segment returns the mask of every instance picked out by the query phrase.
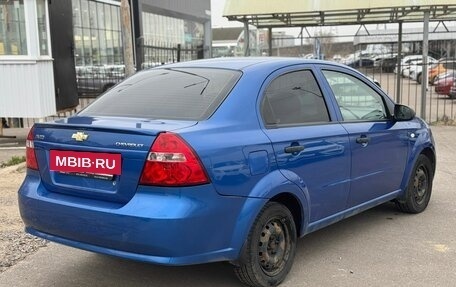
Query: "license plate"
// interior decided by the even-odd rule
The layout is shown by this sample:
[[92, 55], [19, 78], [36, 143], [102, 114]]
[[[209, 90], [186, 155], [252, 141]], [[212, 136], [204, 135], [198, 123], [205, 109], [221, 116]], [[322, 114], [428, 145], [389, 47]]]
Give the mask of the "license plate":
[[87, 178], [90, 178], [104, 180], [112, 181], [114, 177], [114, 175], [104, 174], [88, 173], [70, 172], [66, 172], [58, 171], [59, 174], [75, 176]]
[[75, 173], [101, 174], [106, 175], [121, 175], [121, 154], [85, 152], [50, 150], [50, 170], [60, 172]]

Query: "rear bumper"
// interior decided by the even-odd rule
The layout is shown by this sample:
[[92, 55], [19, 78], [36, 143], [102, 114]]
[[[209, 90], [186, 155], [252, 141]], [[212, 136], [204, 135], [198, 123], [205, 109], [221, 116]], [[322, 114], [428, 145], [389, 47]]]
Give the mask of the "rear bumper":
[[439, 94], [449, 95], [448, 94], [450, 93], [451, 86], [437, 85], [435, 87], [435, 92]]
[[19, 191], [19, 204], [21, 215], [26, 226], [26, 231], [34, 235], [59, 243], [86, 250], [135, 260], [168, 265], [184, 265], [237, 259], [253, 219], [266, 201], [263, 199], [220, 196], [209, 185], [179, 189], [170, 189], [146, 187], [139, 187], [137, 192], [131, 200], [123, 206], [48, 192], [42, 185], [38, 176], [29, 171], [27, 176]]

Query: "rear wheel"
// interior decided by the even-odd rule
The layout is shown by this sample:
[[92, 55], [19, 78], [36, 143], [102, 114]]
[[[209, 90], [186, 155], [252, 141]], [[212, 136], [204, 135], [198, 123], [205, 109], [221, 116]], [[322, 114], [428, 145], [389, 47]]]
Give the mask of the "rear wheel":
[[267, 203], [258, 216], [253, 225], [241, 254], [238, 264], [234, 269], [237, 276], [244, 284], [251, 286], [276, 286], [282, 282], [291, 269], [296, 250], [296, 244], [297, 236], [296, 227], [291, 213], [284, 205], [274, 202]]
[[432, 190], [433, 170], [432, 165], [429, 159], [425, 155], [421, 154], [418, 158], [416, 163], [412, 174], [407, 187], [405, 201], [397, 201], [397, 205], [401, 211], [409, 213], [419, 213], [425, 210], [429, 202]]

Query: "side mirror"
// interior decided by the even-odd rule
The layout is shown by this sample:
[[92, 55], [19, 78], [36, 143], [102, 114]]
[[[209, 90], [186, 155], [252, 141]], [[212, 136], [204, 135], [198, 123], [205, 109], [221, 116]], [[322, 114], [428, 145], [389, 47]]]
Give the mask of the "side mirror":
[[398, 121], [405, 121], [412, 120], [415, 116], [416, 115], [414, 110], [409, 107], [404, 105], [396, 104], [394, 108], [394, 119]]

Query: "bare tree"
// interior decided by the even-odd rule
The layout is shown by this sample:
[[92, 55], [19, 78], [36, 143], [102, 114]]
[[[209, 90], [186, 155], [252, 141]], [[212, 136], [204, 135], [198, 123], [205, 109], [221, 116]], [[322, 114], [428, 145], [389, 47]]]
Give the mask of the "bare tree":
[[320, 29], [316, 31], [315, 30], [314, 37], [317, 39], [319, 39], [321, 52], [323, 54], [328, 58], [333, 56], [333, 43], [335, 42], [336, 32], [331, 29], [332, 30], [326, 30]]

